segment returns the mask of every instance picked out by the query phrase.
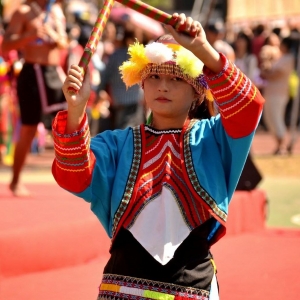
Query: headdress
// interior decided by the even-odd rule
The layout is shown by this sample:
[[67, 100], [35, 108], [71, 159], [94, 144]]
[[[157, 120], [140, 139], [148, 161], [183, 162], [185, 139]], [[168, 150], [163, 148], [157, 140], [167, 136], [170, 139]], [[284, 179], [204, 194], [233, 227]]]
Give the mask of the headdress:
[[128, 53], [130, 56], [129, 60], [124, 62], [120, 67], [122, 78], [127, 88], [136, 84], [142, 84], [150, 73], [173, 75], [184, 80], [194, 87], [195, 91], [199, 94], [205, 93], [208, 100], [214, 100], [206, 81], [202, 72], [203, 68], [203, 63], [190, 51], [180, 45], [173, 39], [167, 38], [163, 38], [156, 42], [151, 43], [145, 46], [137, 42], [129, 46]]

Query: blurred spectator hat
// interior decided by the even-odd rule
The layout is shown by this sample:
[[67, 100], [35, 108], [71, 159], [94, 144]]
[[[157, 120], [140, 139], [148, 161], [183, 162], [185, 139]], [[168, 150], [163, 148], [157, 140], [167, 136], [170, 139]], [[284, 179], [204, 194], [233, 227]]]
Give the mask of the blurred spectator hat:
[[225, 32], [225, 27], [223, 22], [218, 20], [217, 21], [209, 23], [208, 24], [206, 27], [206, 30], [216, 34], [223, 33]]

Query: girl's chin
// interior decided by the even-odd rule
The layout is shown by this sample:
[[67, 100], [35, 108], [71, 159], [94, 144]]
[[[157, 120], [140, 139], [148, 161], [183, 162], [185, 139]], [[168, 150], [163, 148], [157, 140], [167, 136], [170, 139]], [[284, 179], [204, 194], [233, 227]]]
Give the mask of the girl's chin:
[[158, 111], [153, 111], [153, 115], [159, 117], [167, 118], [171, 118], [175, 116], [174, 115], [170, 113], [170, 110], [166, 111], [160, 111], [156, 110]]

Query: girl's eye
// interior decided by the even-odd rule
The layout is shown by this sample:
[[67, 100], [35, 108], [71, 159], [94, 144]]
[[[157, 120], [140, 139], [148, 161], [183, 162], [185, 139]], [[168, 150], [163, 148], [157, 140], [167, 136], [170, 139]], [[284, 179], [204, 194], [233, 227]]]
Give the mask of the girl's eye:
[[154, 79], [159, 79], [159, 75], [155, 74], [153, 74], [148, 77]]
[[182, 81], [182, 78], [178, 77], [173, 77], [172, 80], [177, 81]]

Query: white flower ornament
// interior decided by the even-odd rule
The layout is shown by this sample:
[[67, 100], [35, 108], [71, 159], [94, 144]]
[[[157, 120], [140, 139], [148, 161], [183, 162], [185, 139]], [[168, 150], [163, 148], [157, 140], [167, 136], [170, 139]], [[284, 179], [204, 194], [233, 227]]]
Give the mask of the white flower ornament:
[[161, 43], [155, 42], [145, 46], [145, 54], [151, 63], [160, 64], [165, 63], [163, 62], [171, 61], [173, 58], [173, 53], [172, 49]]

